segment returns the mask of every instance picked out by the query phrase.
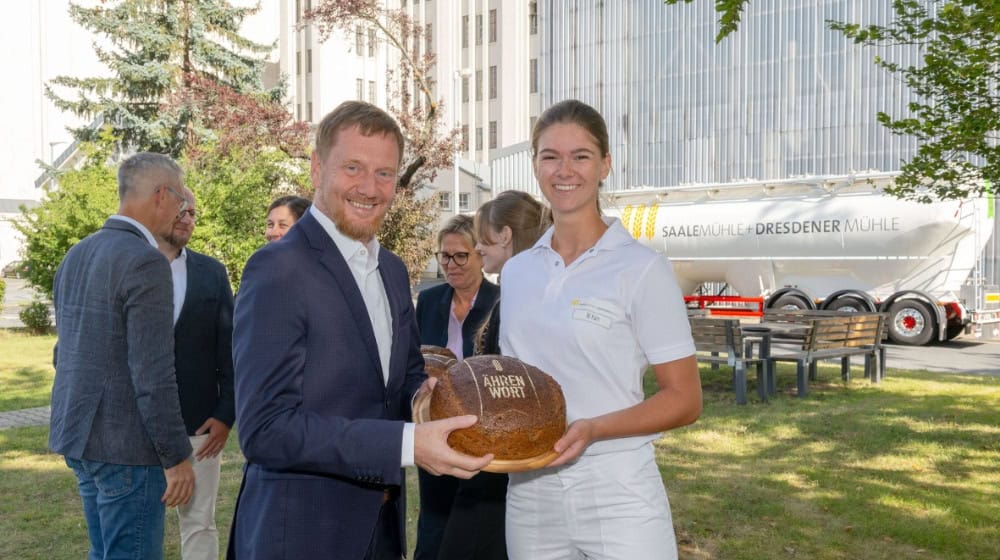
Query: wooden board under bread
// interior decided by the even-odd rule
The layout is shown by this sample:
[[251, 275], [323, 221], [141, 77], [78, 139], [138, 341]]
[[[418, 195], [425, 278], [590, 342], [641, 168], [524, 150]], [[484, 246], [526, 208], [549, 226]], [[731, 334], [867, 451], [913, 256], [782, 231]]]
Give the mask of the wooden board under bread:
[[[554, 451], [550, 451], [534, 457], [516, 460], [492, 460], [483, 470], [488, 472], [501, 473], [524, 472], [543, 468], [553, 461], [559, 455]], [[430, 393], [417, 395], [413, 403], [413, 421], [418, 424], [430, 421]]]

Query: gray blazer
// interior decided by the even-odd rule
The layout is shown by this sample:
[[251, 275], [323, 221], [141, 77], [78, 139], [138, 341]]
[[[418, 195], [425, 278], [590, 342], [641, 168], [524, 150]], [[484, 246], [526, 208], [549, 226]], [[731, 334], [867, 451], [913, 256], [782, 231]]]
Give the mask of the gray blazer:
[[55, 378], [52, 394], [49, 448], [69, 458], [128, 465], [159, 465], [169, 469], [191, 456], [192, 450], [181, 416], [174, 365], [172, 278], [168, 262], [133, 225], [121, 220], [109, 219], [101, 229], [72, 247], [58, 268], [54, 282], [54, 302], [58, 341], [54, 352]]

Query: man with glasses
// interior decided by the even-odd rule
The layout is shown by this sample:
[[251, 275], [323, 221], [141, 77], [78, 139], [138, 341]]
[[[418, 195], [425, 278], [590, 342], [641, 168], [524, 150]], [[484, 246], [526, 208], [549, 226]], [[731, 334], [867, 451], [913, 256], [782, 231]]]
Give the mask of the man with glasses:
[[217, 560], [219, 556], [219, 542], [215, 519], [216, 501], [221, 472], [221, 453], [235, 418], [232, 353], [232, 327], [233, 297], [226, 269], [218, 260], [186, 248], [196, 226], [197, 210], [194, 192], [184, 187], [185, 205], [170, 234], [158, 244], [170, 263], [174, 285], [173, 309], [175, 345], [175, 365], [182, 415], [194, 452], [195, 490], [188, 504], [177, 507], [181, 540], [181, 555], [184, 560]]
[[185, 504], [193, 491], [192, 448], [184, 428], [174, 372], [172, 283], [169, 265], [156, 246], [169, 235], [178, 216], [187, 208], [187, 200], [174, 196], [183, 188], [181, 169], [168, 156], [142, 152], [122, 161], [118, 173], [119, 210], [100, 229], [71, 248], [58, 268], [54, 282], [54, 302], [58, 342], [54, 353], [55, 379], [52, 391], [49, 448], [63, 456], [76, 475], [89, 537], [91, 559], [112, 558], [161, 559], [165, 508]]

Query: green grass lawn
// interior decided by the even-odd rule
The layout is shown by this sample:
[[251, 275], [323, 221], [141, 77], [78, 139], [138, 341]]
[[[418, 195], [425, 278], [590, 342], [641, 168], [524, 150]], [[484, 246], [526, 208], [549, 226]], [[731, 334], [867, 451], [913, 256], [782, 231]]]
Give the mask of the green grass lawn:
[[[659, 463], [670, 496], [682, 559], [754, 560], [783, 558], [816, 559], [930, 559], [951, 560], [997, 558], [1000, 539], [1000, 421], [1000, 378], [891, 370], [882, 385], [873, 387], [861, 377], [846, 385], [840, 382], [838, 368], [820, 367], [820, 378], [807, 399], [794, 398], [794, 375], [790, 367], [779, 370], [779, 395], [768, 403], [734, 404], [727, 371], [702, 370], [705, 398], [704, 414], [695, 425], [669, 433], [658, 442]], [[87, 539], [74, 478], [60, 457], [45, 452], [46, 428], [23, 428], [0, 431], [0, 558], [79, 558], [85, 555]], [[0, 381], [6, 396], [8, 380], [20, 384], [18, 370], [46, 370], [21, 397], [47, 403], [51, 373], [46, 361], [53, 339], [27, 340], [0, 333]], [[234, 436], [226, 448], [217, 517], [224, 544], [240, 479], [241, 458]], [[179, 559], [176, 514], [168, 512], [166, 559]], [[417, 512], [415, 475], [408, 473], [410, 550]], [[19, 365], [8, 351], [13, 344], [28, 365]]]
[[52, 351], [56, 339], [54, 335], [42, 336], [33, 336], [0, 328], [0, 412], [48, 405], [54, 372], [52, 365]]

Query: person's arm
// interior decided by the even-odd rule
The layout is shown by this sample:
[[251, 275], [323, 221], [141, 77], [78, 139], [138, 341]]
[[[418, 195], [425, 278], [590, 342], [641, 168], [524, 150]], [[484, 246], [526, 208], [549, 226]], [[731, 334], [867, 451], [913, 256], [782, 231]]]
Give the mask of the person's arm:
[[555, 443], [554, 448], [560, 455], [549, 467], [559, 466], [576, 459], [593, 441], [656, 433], [694, 423], [700, 415], [702, 407], [702, 394], [696, 359], [692, 356], [652, 366], [654, 371], [659, 389], [655, 394], [634, 406], [597, 417], [577, 420], [568, 427], [566, 433]]
[[220, 264], [212, 261], [216, 284], [218, 288], [217, 300], [218, 304], [215, 325], [216, 354], [215, 359], [217, 380], [219, 395], [212, 414], [196, 431], [196, 435], [208, 434], [209, 436], [195, 453], [197, 459], [217, 456], [226, 444], [232, 426], [235, 420], [234, 376], [232, 358], [232, 330], [233, 296], [225, 270]]
[[168, 507], [187, 503], [194, 488], [194, 473], [189, 459], [192, 450], [182, 418], [174, 367], [173, 310], [171, 273], [166, 260], [158, 253], [144, 252], [123, 278], [120, 293], [124, 300], [124, 323], [126, 330], [127, 359], [137, 405], [145, 430], [151, 440], [166, 474], [167, 488], [161, 499]]

